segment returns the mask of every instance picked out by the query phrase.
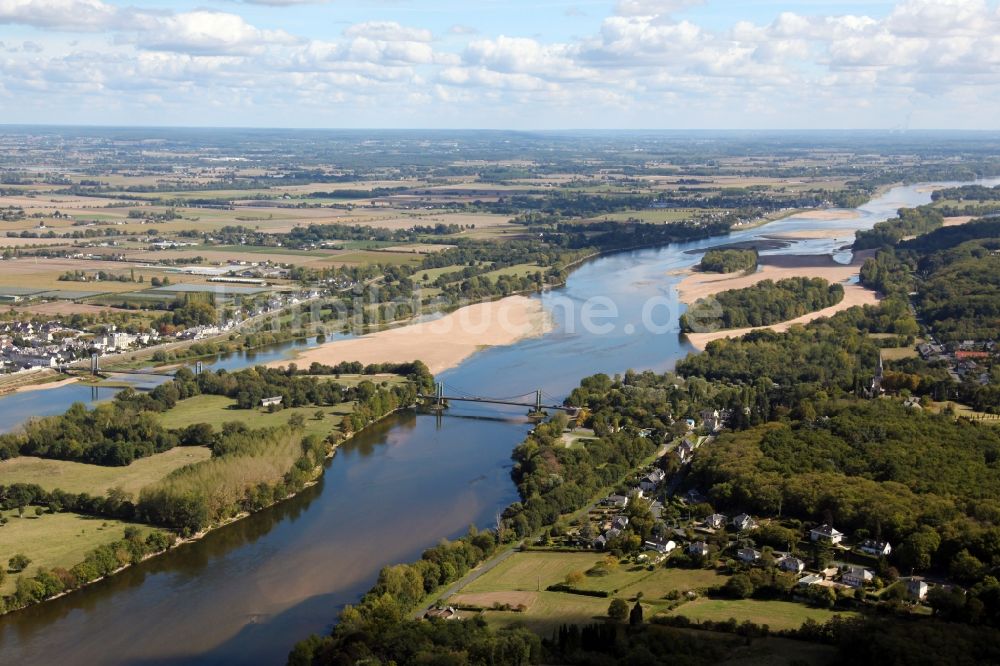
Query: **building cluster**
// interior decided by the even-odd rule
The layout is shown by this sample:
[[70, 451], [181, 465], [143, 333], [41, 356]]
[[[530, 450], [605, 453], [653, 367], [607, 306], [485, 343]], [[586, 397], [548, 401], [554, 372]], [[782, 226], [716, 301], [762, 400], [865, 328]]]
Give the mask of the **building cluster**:
[[51, 321], [39, 324], [28, 321], [13, 321], [0, 325], [0, 363], [4, 372], [8, 373], [37, 368], [57, 368], [77, 360], [87, 358], [96, 353], [100, 355], [123, 352], [142, 346], [157, 344], [160, 336], [154, 331], [138, 334], [118, 330], [115, 326], [111, 326], [103, 333], [97, 334], [68, 327], [57, 321]]
[[938, 343], [932, 339], [920, 344], [917, 349], [923, 359], [929, 362], [945, 362], [951, 379], [957, 382], [972, 381], [985, 386], [991, 382], [989, 367], [1000, 350], [994, 341], [985, 341], [965, 340], [960, 343], [946, 345]]

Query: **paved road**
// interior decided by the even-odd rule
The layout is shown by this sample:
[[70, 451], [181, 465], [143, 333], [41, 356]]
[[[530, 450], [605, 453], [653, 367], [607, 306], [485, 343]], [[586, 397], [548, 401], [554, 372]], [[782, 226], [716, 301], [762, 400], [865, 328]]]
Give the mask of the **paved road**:
[[[471, 571], [462, 578], [454, 583], [436, 596], [441, 599], [447, 599], [482, 576], [490, 571], [518, 551], [518, 547], [512, 547], [497, 556], [493, 557]], [[435, 605], [433, 604], [423, 607], [414, 614], [414, 619], [420, 619]]]

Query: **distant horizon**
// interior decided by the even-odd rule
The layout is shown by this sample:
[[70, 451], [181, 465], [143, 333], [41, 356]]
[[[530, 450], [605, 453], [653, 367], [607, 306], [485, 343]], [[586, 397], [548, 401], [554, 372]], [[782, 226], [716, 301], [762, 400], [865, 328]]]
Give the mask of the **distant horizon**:
[[1000, 33], [1000, 0], [605, 0], [493, 1], [419, 0], [377, 3], [353, 0], [0, 0], [0, 120], [12, 123], [102, 126], [171, 126], [263, 128], [510, 128], [514, 131], [549, 131], [573, 128], [640, 130], [651, 127], [766, 130], [839, 128], [880, 131], [920, 129], [1000, 130], [1000, 74], [995, 37]]
[[475, 127], [410, 127], [314, 126], [212, 125], [130, 124], [19, 123], [0, 123], [0, 131], [8, 129], [62, 129], [183, 130], [284, 131], [295, 132], [299, 131], [360, 132], [459, 132], [464, 133], [487, 132], [532, 134], [583, 133], [615, 133], [619, 134], [668, 133], [769, 134], [879, 134], [889, 136], [902, 136], [920, 134], [1000, 134], [1000, 128], [967, 129], [961, 128], [913, 128], [904, 130], [876, 128], [781, 128], [725, 127], [659, 128], [651, 127], [625, 128], [575, 127], [553, 128]]

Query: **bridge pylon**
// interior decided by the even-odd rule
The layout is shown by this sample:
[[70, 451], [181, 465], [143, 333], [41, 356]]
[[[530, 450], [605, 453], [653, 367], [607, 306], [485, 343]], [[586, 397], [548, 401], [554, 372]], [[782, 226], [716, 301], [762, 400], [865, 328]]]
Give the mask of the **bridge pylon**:
[[535, 407], [528, 412], [528, 417], [532, 420], [542, 420], [548, 415], [542, 408], [542, 390], [536, 390], [535, 395]]

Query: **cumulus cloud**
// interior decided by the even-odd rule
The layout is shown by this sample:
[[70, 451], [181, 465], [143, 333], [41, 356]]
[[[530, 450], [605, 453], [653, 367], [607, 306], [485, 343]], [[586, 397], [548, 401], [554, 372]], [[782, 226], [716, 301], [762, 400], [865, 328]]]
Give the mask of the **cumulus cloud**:
[[624, 16], [653, 16], [670, 15], [693, 6], [704, 4], [704, 0], [619, 0], [616, 6], [616, 14]]
[[[604, 109], [602, 123], [629, 113], [645, 119], [674, 118], [664, 110], [692, 113], [704, 123], [716, 118], [804, 118], [813, 123], [817, 108], [836, 121], [848, 112], [894, 113], [919, 97], [925, 109], [950, 95], [963, 99], [977, 98], [984, 115], [1000, 99], [1000, 9], [986, 0], [900, 0], [883, 15], [776, 12], [765, 20], [733, 20], [729, 25], [706, 25], [681, 12], [701, 3], [697, 0], [619, 0], [611, 12], [580, 37], [553, 41], [532, 33], [483, 36], [467, 25], [442, 28], [444, 40], [420, 25], [385, 20], [357, 22], [330, 39], [306, 39], [266, 25], [252, 25], [237, 11], [152, 9], [100, 0], [0, 0], [0, 24], [26, 25], [50, 33], [52, 38], [7, 44], [1, 67], [0, 104], [14, 90], [77, 95], [102, 104], [148, 107], [157, 100], [186, 100], [190, 108], [289, 103], [316, 109], [333, 104], [359, 109], [425, 105], [432, 119], [449, 112], [441, 104], [455, 105], [454, 114], [497, 111], [516, 119], [518, 109]], [[306, 0], [241, 0], [245, 3], [279, 5], [307, 4]], [[60, 34], [78, 33], [79, 45]], [[942, 101], [937, 106], [954, 114], [954, 108]]]
[[72, 31], [96, 31], [110, 29], [120, 15], [119, 8], [97, 0], [0, 0], [0, 23], [22, 24], [36, 27]]

